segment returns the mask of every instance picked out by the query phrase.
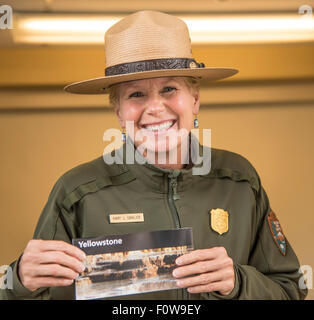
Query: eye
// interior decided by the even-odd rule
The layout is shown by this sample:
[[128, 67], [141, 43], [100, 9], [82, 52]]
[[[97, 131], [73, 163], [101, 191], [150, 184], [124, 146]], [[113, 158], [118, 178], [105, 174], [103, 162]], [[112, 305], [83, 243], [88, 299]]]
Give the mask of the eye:
[[164, 87], [162, 90], [163, 93], [166, 93], [175, 91], [178, 90], [174, 87], [166, 86], [168, 87]]
[[131, 93], [129, 96], [129, 98], [131, 98], [135, 97], [136, 98], [144, 96], [143, 95], [143, 93], [139, 91], [138, 91]]

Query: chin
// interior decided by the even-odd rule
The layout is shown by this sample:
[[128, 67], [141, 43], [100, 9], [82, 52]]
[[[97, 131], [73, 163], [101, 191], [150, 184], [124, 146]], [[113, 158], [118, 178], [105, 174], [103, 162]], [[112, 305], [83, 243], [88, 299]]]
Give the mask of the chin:
[[152, 138], [145, 141], [146, 142], [141, 145], [145, 148], [151, 152], [156, 152], [154, 153], [163, 152], [168, 152], [173, 151], [179, 148], [180, 147], [180, 143], [181, 142], [176, 139], [169, 139], [153, 137]]
[[155, 145], [145, 144], [141, 145], [148, 151], [145, 155], [147, 159], [155, 164], [160, 165], [169, 163], [174, 164], [179, 164], [181, 157], [181, 144], [179, 143], [171, 145], [162, 143], [157, 144]]
[[188, 142], [188, 131], [183, 129], [184, 130], [176, 130], [174, 127], [171, 131], [171, 129], [167, 132], [162, 132], [157, 134], [143, 130], [136, 132], [136, 145], [140, 151], [146, 153], [145, 150], [147, 150], [147, 156], [150, 158], [154, 157], [158, 154], [159, 157], [171, 155], [169, 156], [174, 157], [179, 157], [178, 151], [180, 153], [183, 146], [188, 144], [182, 144], [182, 140]]

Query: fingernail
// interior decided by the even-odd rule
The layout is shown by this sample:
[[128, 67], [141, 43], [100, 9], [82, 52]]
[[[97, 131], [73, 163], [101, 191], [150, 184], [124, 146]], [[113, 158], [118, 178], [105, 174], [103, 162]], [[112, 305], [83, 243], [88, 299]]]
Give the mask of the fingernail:
[[178, 276], [178, 271], [175, 269], [172, 273], [173, 276], [176, 277]]
[[176, 283], [177, 286], [179, 287], [183, 286], [183, 282], [179, 280], [177, 280]]
[[179, 265], [182, 264], [182, 259], [181, 258], [177, 258], [175, 262], [178, 266]]

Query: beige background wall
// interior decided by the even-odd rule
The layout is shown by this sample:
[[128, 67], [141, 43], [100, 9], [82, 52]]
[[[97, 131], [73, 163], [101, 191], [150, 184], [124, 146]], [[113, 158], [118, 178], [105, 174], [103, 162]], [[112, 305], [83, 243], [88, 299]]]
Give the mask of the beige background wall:
[[[237, 152], [248, 158], [256, 168], [286, 235], [297, 253], [301, 264], [314, 267], [313, 245], [314, 239], [313, 197], [314, 193], [314, 96], [314, 67], [313, 62], [314, 44], [296, 45], [272, 45], [225, 47], [221, 46], [194, 48], [195, 57], [209, 65], [238, 67], [241, 72], [231, 80], [202, 89], [203, 103], [199, 116], [201, 128], [212, 128], [212, 146]], [[0, 48], [0, 259], [0, 265], [8, 264], [20, 255], [33, 233], [38, 218], [53, 185], [61, 174], [76, 165], [102, 155], [105, 144], [102, 139], [105, 129], [119, 126], [112, 110], [107, 107], [106, 97], [74, 96], [62, 93], [62, 86], [70, 82], [85, 79], [103, 74], [103, 48]], [[313, 290], [309, 290], [309, 300], [314, 298]]]

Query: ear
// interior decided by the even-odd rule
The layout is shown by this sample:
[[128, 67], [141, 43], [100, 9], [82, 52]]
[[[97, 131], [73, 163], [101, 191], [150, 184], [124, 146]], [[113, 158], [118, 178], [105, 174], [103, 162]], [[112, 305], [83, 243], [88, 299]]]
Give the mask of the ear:
[[194, 115], [198, 114], [200, 106], [200, 94], [199, 90], [195, 90], [192, 95], [193, 95], [194, 101], [194, 102], [192, 109]]
[[117, 115], [117, 117], [121, 127], [124, 128], [125, 126], [125, 124], [123, 118], [121, 114], [121, 111], [119, 107], [120, 106], [116, 106], [114, 110], [116, 115]]

